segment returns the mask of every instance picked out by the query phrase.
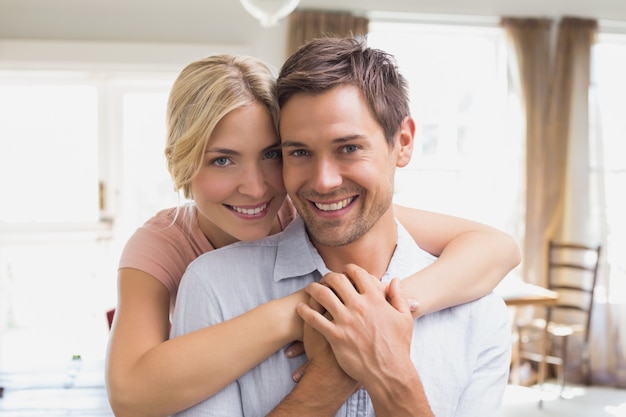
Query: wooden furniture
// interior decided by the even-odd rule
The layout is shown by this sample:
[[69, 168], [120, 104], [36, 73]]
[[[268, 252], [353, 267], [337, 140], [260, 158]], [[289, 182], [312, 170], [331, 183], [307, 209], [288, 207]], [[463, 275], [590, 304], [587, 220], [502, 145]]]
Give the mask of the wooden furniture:
[[556, 302], [559, 293], [540, 286], [520, 281], [504, 283], [495, 288], [495, 292], [500, 295], [501, 295], [507, 306], [547, 305]]
[[545, 305], [545, 318], [537, 318], [529, 321], [517, 323], [518, 341], [517, 358], [524, 359], [538, 363], [538, 384], [542, 385], [545, 380], [548, 364], [556, 365], [562, 393], [565, 386], [567, 368], [570, 363], [568, 347], [573, 335], [580, 334], [580, 353], [576, 359], [581, 363], [585, 383], [590, 384], [589, 353], [589, 333], [594, 293], [596, 286], [601, 247], [570, 243], [561, 243], [550, 241], [548, 249], [547, 274], [548, 288], [558, 294], [557, 299]]
[[[518, 312], [518, 308], [523, 308], [537, 306], [539, 307], [555, 303], [558, 297], [558, 293], [541, 286], [522, 281], [521, 277], [516, 277], [512, 276], [506, 278], [495, 288], [494, 292], [500, 295], [511, 310], [510, 315], [511, 322], [515, 323]], [[515, 385], [521, 384], [521, 363], [520, 359], [517, 355], [517, 347], [519, 336], [514, 325], [513, 332], [513, 344], [511, 376], [511, 382]]]

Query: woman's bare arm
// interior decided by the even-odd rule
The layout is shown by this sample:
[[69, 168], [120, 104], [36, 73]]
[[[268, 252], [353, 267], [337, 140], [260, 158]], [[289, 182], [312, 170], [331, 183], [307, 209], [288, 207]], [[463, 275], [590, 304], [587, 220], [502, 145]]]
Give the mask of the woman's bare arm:
[[169, 325], [169, 294], [166, 288], [152, 276], [135, 269], [122, 269], [119, 274], [118, 303], [108, 349], [106, 381], [110, 404], [117, 417], [167, 416], [187, 408], [211, 396], [291, 341], [301, 338], [302, 323], [295, 309], [298, 302], [309, 300], [304, 291], [263, 305], [239, 317], [168, 341]]
[[[134, 269], [121, 269], [119, 279], [119, 300], [109, 346], [107, 365], [107, 387], [111, 405], [117, 417], [132, 416], [166, 416], [189, 407], [211, 396], [291, 341], [301, 338], [302, 325], [295, 309], [298, 302], [307, 300], [303, 292], [265, 304], [239, 317], [168, 341], [169, 323], [169, 294], [166, 288], [152, 276]], [[421, 307], [413, 315], [421, 315], [475, 299], [491, 291], [504, 276], [519, 263], [519, 250], [514, 241], [506, 234], [486, 225], [446, 215], [396, 206], [396, 215], [421, 247], [439, 258], [435, 263], [401, 282], [406, 296], [419, 302]]]
[[419, 301], [419, 308], [413, 313], [415, 317], [474, 300], [489, 293], [510, 271], [518, 265], [521, 259], [519, 248], [511, 236], [493, 227], [469, 220], [443, 214], [397, 206], [393, 207], [397, 218], [408, 231], [421, 248], [440, 258], [433, 264], [402, 281], [402, 288], [407, 297]]

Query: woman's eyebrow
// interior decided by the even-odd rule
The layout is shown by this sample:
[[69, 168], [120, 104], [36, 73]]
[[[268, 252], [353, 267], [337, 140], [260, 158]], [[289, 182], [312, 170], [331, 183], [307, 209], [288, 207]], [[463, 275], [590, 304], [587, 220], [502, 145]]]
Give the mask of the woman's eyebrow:
[[238, 155], [241, 153], [240, 152], [227, 148], [208, 148], [205, 150], [205, 154], [210, 153], [217, 153], [229, 155]]
[[274, 149], [278, 149], [282, 147], [282, 144], [279, 142], [277, 142], [270, 145], [263, 149], [263, 151], [274, 150]]

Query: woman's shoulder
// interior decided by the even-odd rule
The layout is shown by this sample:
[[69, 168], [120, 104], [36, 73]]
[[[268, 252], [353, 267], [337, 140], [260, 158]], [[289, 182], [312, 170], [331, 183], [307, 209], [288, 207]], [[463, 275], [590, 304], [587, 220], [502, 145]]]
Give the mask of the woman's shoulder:
[[193, 223], [193, 208], [188, 205], [183, 205], [185, 206], [173, 207], [160, 210], [152, 217], [145, 222], [142, 227], [156, 228], [169, 227], [175, 224], [182, 225], [187, 225], [191, 226]]
[[134, 241], [135, 246], [144, 247], [161, 248], [161, 250], [168, 250], [165, 248], [171, 248], [178, 252], [190, 252], [186, 255], [195, 257], [204, 252], [213, 249], [208, 241], [200, 229], [195, 213], [195, 208], [192, 204], [178, 207], [173, 207], [161, 210], [139, 227], [131, 237], [130, 242]]
[[160, 210], [133, 233], [126, 243], [121, 256], [119, 266], [138, 269], [148, 273], [166, 284], [171, 293], [175, 295], [175, 291], [187, 265], [197, 257], [203, 253], [213, 249], [209, 242], [199, 228], [195, 215], [195, 210], [193, 206], [183, 206]]

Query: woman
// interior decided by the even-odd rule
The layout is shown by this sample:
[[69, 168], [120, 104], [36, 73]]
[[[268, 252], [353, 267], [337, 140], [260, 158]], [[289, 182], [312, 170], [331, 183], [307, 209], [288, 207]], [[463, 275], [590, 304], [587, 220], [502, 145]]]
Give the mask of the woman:
[[[180, 280], [187, 265], [202, 253], [237, 241], [258, 239], [281, 231], [297, 215], [283, 188], [280, 146], [277, 130], [279, 112], [274, 93], [275, 77], [267, 65], [251, 57], [214, 56], [191, 64], [183, 70], [173, 85], [168, 105], [166, 159], [176, 188], [195, 204], [159, 212], [132, 236], [123, 251], [118, 278], [118, 303], [109, 346], [107, 365], [107, 386], [110, 402], [116, 416], [166, 416], [204, 400], [292, 341], [302, 340], [302, 323], [294, 307], [308, 298], [303, 291], [269, 302], [235, 319], [168, 341], [169, 316]], [[519, 261], [518, 249], [510, 237], [490, 227], [454, 217], [399, 207], [396, 215], [422, 248], [441, 258], [431, 266], [402, 281], [404, 293], [420, 303], [415, 316], [474, 299], [488, 293]], [[290, 356], [302, 353], [296, 345], [285, 352]]]

